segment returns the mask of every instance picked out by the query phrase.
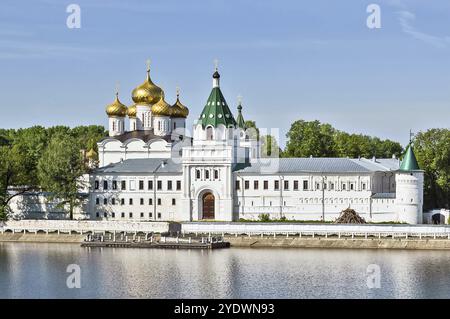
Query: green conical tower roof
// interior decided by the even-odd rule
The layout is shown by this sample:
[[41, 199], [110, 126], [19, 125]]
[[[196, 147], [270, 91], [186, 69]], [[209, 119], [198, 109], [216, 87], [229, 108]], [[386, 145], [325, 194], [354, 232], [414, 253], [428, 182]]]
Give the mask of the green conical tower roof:
[[420, 170], [418, 163], [412, 148], [411, 142], [408, 146], [400, 166], [400, 171], [409, 171]]
[[237, 124], [238, 127], [245, 130], [246, 128], [245, 122], [242, 113], [242, 109], [241, 102], [239, 102], [239, 104], [237, 108], [238, 112], [238, 115], [236, 120]]
[[200, 115], [199, 122], [204, 127], [210, 125], [216, 128], [220, 124], [227, 126], [225, 127], [235, 126], [236, 122], [220, 89], [219, 82], [220, 76], [217, 69], [213, 75], [213, 88], [208, 99], [206, 104], [203, 110]]

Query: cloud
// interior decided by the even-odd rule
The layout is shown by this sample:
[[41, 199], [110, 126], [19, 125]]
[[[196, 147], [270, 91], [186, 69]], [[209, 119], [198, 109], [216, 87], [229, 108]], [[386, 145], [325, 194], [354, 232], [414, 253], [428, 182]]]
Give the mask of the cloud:
[[406, 10], [398, 11], [398, 20], [403, 32], [411, 36], [416, 39], [427, 43], [439, 48], [447, 47], [450, 43], [450, 37], [440, 37], [429, 34], [416, 29], [413, 25], [415, 18], [415, 14], [411, 12]]

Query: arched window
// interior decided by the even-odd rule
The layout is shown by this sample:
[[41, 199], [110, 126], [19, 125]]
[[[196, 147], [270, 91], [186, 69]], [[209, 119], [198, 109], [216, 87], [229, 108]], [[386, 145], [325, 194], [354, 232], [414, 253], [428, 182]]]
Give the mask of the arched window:
[[116, 129], [116, 123], [117, 122], [113, 121], [112, 126], [112, 130], [115, 131]]
[[206, 139], [209, 140], [213, 140], [213, 128], [211, 127], [207, 127], [206, 132]]
[[158, 130], [161, 131], [161, 121], [158, 121]]
[[176, 122], [174, 122], [173, 124], [173, 128], [175, 131], [176, 127]]
[[207, 168], [205, 171], [205, 179], [209, 179], [210, 178], [209, 175], [209, 171]]
[[199, 179], [201, 178], [201, 174], [200, 170], [197, 169], [196, 172], [196, 178]]

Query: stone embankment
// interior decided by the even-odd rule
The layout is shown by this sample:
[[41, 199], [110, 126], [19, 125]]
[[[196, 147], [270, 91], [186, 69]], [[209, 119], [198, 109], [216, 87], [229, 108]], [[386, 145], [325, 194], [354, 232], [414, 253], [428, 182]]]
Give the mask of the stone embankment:
[[426, 239], [384, 238], [380, 239], [376, 238], [353, 238], [304, 238], [294, 237], [288, 238], [274, 237], [263, 237], [265, 238], [243, 236], [239, 237], [231, 236], [225, 236], [224, 241], [230, 242], [231, 247], [269, 248], [330, 248], [359, 249], [413, 249], [436, 250], [443, 250], [450, 249], [450, 240], [446, 239]]

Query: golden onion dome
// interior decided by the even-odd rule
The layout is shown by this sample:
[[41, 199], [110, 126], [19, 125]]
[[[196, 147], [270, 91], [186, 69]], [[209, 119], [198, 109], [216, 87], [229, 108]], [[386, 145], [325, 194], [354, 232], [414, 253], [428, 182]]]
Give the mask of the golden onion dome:
[[179, 118], [187, 118], [187, 117], [189, 113], [189, 109], [180, 102], [179, 97], [179, 91], [177, 88], [177, 99], [175, 103], [172, 107], [172, 117]]
[[150, 77], [150, 69], [148, 65], [147, 70], [147, 77], [144, 83], [135, 88], [132, 92], [132, 98], [135, 103], [140, 104], [147, 104], [152, 105], [159, 101], [161, 98], [162, 93], [162, 89], [153, 83]]
[[134, 104], [128, 107], [128, 109], [127, 114], [129, 118], [136, 118], [136, 112], [137, 112], [136, 108], [136, 104]]
[[116, 93], [116, 97], [113, 103], [109, 104], [106, 108], [106, 112], [108, 116], [125, 117], [127, 113], [127, 107], [123, 104], [120, 101], [118, 97], [118, 93]]
[[172, 116], [173, 109], [171, 105], [166, 102], [164, 98], [164, 93], [162, 92], [161, 98], [157, 103], [153, 105], [151, 109], [152, 113], [152, 115], [157, 116]]

